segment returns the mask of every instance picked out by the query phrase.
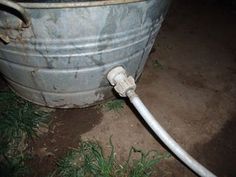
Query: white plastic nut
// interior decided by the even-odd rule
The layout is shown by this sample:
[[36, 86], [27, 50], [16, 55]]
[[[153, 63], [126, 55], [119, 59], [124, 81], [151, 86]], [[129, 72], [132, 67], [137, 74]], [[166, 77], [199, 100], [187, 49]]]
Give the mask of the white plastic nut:
[[107, 78], [111, 84], [112, 85], [113, 85], [115, 90], [118, 92], [121, 97], [126, 97], [129, 90], [135, 90], [136, 88], [136, 86], [134, 78], [131, 76], [128, 77], [126, 73], [126, 72], [123, 67], [120, 66], [113, 69], [108, 73]]
[[115, 68], [114, 68], [108, 72], [110, 73], [107, 74], [107, 78], [113, 87], [114, 86], [116, 85], [115, 77], [118, 75], [125, 75], [127, 78], [126, 72], [123, 67], [119, 66]]

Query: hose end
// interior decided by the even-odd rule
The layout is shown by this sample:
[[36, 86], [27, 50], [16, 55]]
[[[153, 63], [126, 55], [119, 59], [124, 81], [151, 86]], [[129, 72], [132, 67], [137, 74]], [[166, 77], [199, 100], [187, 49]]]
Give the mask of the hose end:
[[120, 66], [119, 66], [115, 68], [114, 68], [107, 74], [107, 78], [112, 86], [114, 86], [114, 90], [115, 88], [116, 92], [118, 92], [121, 97], [127, 97], [127, 95], [128, 91], [133, 90], [133, 92], [136, 88], [136, 86], [134, 78], [131, 76], [127, 76], [127, 74], [124, 68]]

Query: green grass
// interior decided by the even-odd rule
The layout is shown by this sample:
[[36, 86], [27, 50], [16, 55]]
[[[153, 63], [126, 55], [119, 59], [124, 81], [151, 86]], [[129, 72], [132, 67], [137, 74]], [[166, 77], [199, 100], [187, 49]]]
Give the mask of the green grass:
[[154, 66], [158, 69], [159, 69], [163, 70], [164, 68], [164, 66], [158, 61], [160, 60], [155, 60], [154, 62]]
[[95, 142], [91, 142], [87, 141], [81, 143], [79, 148], [73, 150], [67, 154], [65, 158], [61, 160], [58, 164], [58, 167], [59, 175], [63, 177], [75, 177], [96, 176], [100, 177], [104, 176], [109, 177], [113, 175], [113, 174], [115, 163], [114, 149], [112, 145], [112, 150], [110, 155], [107, 159], [104, 154], [103, 150], [99, 144]]
[[41, 122], [47, 122], [48, 120], [49, 114], [45, 112], [38, 109], [38, 107], [28, 102], [23, 100], [11, 92], [0, 92], [0, 139], [1, 137], [0, 146], [0, 175], [5, 177], [10, 176], [23, 176], [26, 171], [25, 161], [27, 157], [26, 153], [28, 145], [28, 142], [36, 136], [37, 136], [37, 130]]
[[109, 101], [105, 104], [105, 108], [109, 111], [112, 111], [110, 110], [117, 112], [121, 111], [124, 107], [125, 103], [126, 102], [122, 99], [117, 99], [115, 100]]
[[[146, 153], [140, 150], [138, 150], [132, 147], [130, 150], [129, 155], [127, 159], [123, 164], [119, 164], [115, 158], [115, 154], [114, 147], [110, 140], [110, 148], [111, 150], [109, 155], [107, 156], [104, 155], [103, 149], [98, 142], [92, 141], [85, 141], [80, 144], [79, 148], [74, 149], [67, 154], [63, 159], [58, 162], [58, 168], [52, 176], [56, 175], [62, 177], [149, 177], [155, 172], [154, 168], [157, 163], [164, 159], [169, 157], [171, 155], [164, 153], [166, 154], [161, 154], [156, 151], [150, 151]], [[133, 156], [137, 157], [138, 154], [140, 158], [133, 158]]]
[[[146, 153], [141, 150], [135, 149], [137, 148], [132, 147], [129, 154], [130, 154], [128, 160], [126, 164], [128, 169], [128, 177], [146, 177], [153, 176], [151, 175], [157, 171], [155, 170], [154, 169], [155, 165], [159, 163], [161, 161], [170, 157], [170, 154], [168, 153], [160, 153], [157, 151], [149, 151]], [[131, 164], [130, 161], [133, 153], [138, 153], [140, 157], [140, 158], [136, 160], [132, 160]]]

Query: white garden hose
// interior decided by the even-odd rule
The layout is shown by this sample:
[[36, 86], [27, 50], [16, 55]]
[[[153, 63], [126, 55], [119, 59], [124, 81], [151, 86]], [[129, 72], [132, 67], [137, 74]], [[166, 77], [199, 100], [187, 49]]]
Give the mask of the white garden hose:
[[168, 148], [180, 159], [191, 169], [200, 176], [205, 177], [216, 177], [216, 175], [215, 175], [203, 166], [192, 157], [183, 149], [176, 142], [165, 130], [156, 120], [143, 103], [135, 92], [136, 87], [135, 82], [132, 76], [127, 77], [126, 71], [121, 67], [120, 66], [113, 69], [108, 73], [107, 77], [109, 81], [114, 87], [114, 89], [118, 92], [120, 96], [129, 98], [131, 102], [146, 122], [160, 139], [161, 139]]

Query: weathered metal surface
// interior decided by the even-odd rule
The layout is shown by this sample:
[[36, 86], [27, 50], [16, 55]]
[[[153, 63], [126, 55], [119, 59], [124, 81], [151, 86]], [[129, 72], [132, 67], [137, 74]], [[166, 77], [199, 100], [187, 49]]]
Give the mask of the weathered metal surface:
[[[31, 3], [33, 8], [27, 3], [26, 11], [29, 15], [31, 20], [31, 27], [20, 30], [21, 20], [5, 11], [0, 11], [0, 34], [4, 34], [10, 37], [10, 43], [6, 44], [0, 43], [0, 70], [9, 83], [12, 89], [18, 94], [24, 98], [35, 103], [51, 107], [69, 108], [74, 107], [85, 107], [99, 102], [112, 96], [112, 90], [106, 78], [106, 75], [110, 69], [116, 66], [121, 65], [137, 79], [141, 73], [162, 23], [164, 17], [169, 4], [169, 0], [146, 0], [146, 1], [108, 5], [92, 6], [69, 8], [34, 8], [35, 4]], [[24, 7], [24, 2], [20, 4]]]

